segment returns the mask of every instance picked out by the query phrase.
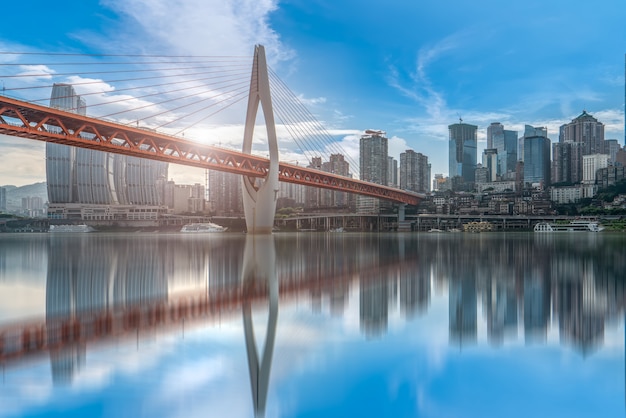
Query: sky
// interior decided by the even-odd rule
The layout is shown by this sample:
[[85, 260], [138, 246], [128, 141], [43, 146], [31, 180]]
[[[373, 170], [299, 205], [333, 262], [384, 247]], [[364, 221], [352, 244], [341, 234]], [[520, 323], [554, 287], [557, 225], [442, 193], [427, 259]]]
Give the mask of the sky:
[[[58, 2], [51, 8], [46, 0], [32, 0], [28, 9], [13, 1], [3, 6], [4, 17], [0, 35], [0, 51], [99, 54], [224, 55], [252, 55], [255, 43], [265, 45], [270, 67], [318, 120], [352, 159], [358, 161], [358, 138], [365, 129], [383, 129], [389, 138], [389, 155], [397, 159], [407, 148], [428, 155], [434, 173], [448, 174], [448, 126], [461, 120], [478, 126], [479, 152], [485, 147], [486, 127], [494, 121], [521, 134], [525, 124], [547, 127], [552, 142], [558, 140], [558, 128], [586, 110], [605, 125], [605, 138], [624, 142], [624, 76], [625, 72], [626, 4], [623, 0], [606, 0], [598, 4], [556, 0], [512, 0], [504, 7], [501, 1], [387, 1], [345, 0], [91, 0]], [[0, 137], [0, 185], [23, 185], [45, 180], [45, 146], [37, 141]], [[189, 138], [241, 148], [245, 107], [233, 107], [229, 115], [189, 130]], [[169, 176], [179, 183], [205, 182], [202, 170], [170, 166]], [[283, 161], [302, 161], [295, 147], [289, 145], [288, 132], [278, 126]], [[51, 73], [44, 81], [72, 82], [84, 77], [54, 75], [72, 71], [67, 67], [43, 69]], [[0, 63], [32, 63], [32, 56], [0, 55]], [[5, 77], [9, 68], [0, 66], [2, 86], [15, 82]], [[116, 87], [103, 82], [101, 86], [113, 98]], [[105, 95], [89, 99], [93, 103]]]

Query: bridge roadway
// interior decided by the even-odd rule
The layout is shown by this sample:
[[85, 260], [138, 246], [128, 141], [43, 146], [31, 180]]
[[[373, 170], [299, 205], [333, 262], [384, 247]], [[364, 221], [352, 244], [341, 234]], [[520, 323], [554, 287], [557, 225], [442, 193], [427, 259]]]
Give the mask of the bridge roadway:
[[[141, 331], [169, 331], [190, 325], [203, 325], [240, 314], [244, 305], [266, 303], [268, 298], [268, 282], [251, 282], [217, 290], [211, 289], [210, 294], [206, 289], [170, 296], [168, 300], [148, 301], [120, 307], [97, 309], [75, 315], [19, 321], [0, 325], [0, 363], [3, 367], [18, 365], [25, 361], [34, 360], [50, 352], [56, 352], [80, 344], [105, 344], [124, 337], [139, 337]], [[289, 277], [278, 274], [280, 299], [284, 301], [295, 299], [302, 293], [317, 294], [334, 289], [345, 288], [356, 279], [362, 284], [385, 281], [398, 276], [392, 272], [414, 269], [415, 260], [403, 260], [399, 258], [385, 264], [374, 263], [363, 270], [358, 266], [342, 266], [340, 270], [333, 266], [325, 266], [323, 270], [316, 272], [306, 271], [307, 277]]]
[[[200, 143], [146, 129], [138, 128], [98, 119], [2, 96], [0, 96], [0, 134], [79, 147], [202, 168], [228, 172], [253, 177], [265, 177], [269, 170], [269, 159]], [[320, 171], [291, 164], [279, 163], [279, 181], [340, 191], [344, 191], [410, 205], [416, 205], [423, 199], [422, 195]]]

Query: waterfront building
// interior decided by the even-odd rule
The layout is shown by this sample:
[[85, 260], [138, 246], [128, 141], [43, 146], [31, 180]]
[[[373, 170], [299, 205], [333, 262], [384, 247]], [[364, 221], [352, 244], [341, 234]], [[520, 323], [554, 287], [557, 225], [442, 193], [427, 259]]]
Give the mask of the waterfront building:
[[547, 136], [547, 129], [543, 127], [536, 128], [526, 124], [524, 138], [524, 183], [527, 185], [539, 184], [541, 188], [545, 188], [551, 184], [550, 140]]
[[477, 162], [477, 126], [463, 123], [461, 119], [460, 123], [449, 125], [449, 173], [450, 177], [460, 177], [466, 183], [473, 183], [474, 179], [474, 172]]
[[[76, 214], [86, 212], [78, 209], [83, 205], [91, 211], [102, 212], [110, 205], [145, 206], [158, 206], [163, 205], [162, 185], [167, 177], [168, 163], [112, 154], [104, 152], [50, 143], [46, 143], [46, 172], [49, 207], [49, 217], [63, 217], [70, 213]], [[75, 91], [72, 85], [55, 83], [51, 92], [50, 106], [56, 108], [84, 115], [86, 114], [86, 102]], [[66, 205], [71, 205], [71, 210], [67, 209]]]
[[400, 188], [403, 190], [408, 190], [421, 193], [426, 193], [430, 191], [430, 171], [431, 167], [428, 161], [428, 157], [412, 150], [406, 150], [405, 152], [400, 154]]
[[[360, 179], [366, 181], [382, 185], [388, 185], [388, 157], [388, 139], [385, 132], [380, 130], [366, 130], [360, 139]], [[365, 196], [359, 196], [357, 202], [357, 212], [362, 214], [366, 213], [373, 214], [380, 213], [381, 210], [391, 207], [387, 202], [382, 203], [379, 199]]]

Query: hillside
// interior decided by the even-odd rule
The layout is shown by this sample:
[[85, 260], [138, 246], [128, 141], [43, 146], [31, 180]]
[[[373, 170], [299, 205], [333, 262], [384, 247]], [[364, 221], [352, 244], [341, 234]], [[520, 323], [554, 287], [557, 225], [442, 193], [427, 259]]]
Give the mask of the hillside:
[[21, 200], [25, 197], [40, 197], [45, 204], [48, 200], [47, 191], [47, 187], [45, 182], [36, 183], [19, 187], [10, 185], [2, 186], [6, 189], [7, 207], [7, 211], [16, 210], [21, 208]]

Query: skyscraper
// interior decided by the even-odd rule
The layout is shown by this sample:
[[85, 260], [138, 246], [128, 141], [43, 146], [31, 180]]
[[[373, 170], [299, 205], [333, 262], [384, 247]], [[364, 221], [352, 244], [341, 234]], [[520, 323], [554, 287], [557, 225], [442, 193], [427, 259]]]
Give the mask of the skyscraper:
[[526, 124], [524, 138], [524, 183], [529, 184], [539, 183], [543, 187], [549, 186], [551, 182], [550, 140], [547, 136], [547, 129], [543, 127], [536, 128]]
[[487, 149], [495, 149], [497, 152], [497, 166], [495, 175], [499, 176], [504, 179], [512, 177], [515, 170], [515, 166], [517, 162], [517, 131], [505, 130], [503, 125], [498, 122], [493, 122], [487, 129]]
[[[386, 186], [388, 182], [388, 140], [384, 131], [376, 130], [366, 130], [364, 135], [360, 137], [360, 179], [366, 181]], [[357, 203], [357, 211], [360, 213], [378, 213], [381, 208], [381, 203], [379, 199], [365, 196], [359, 196]]]
[[477, 126], [463, 123], [460, 120], [460, 123], [449, 125], [449, 174], [451, 178], [458, 176], [462, 178], [465, 183], [473, 183], [474, 179], [474, 172], [477, 162]]
[[425, 193], [430, 191], [430, 165], [428, 162], [428, 157], [412, 150], [406, 150], [405, 152], [400, 154], [400, 188], [403, 190], [408, 190], [416, 192]]
[[572, 120], [569, 124], [565, 124], [560, 127], [559, 139], [559, 143], [569, 143], [570, 151], [570, 158], [571, 182], [576, 183], [581, 182], [583, 177], [583, 156], [598, 153], [603, 153], [605, 149], [604, 138], [604, 125], [584, 110], [580, 115]]
[[399, 184], [398, 179], [398, 161], [394, 158], [390, 156], [388, 158], [388, 186], [393, 187], [398, 187]]
[[[323, 171], [347, 177], [349, 176], [349, 163], [345, 159], [344, 155], [340, 154], [331, 154], [328, 162], [322, 163], [322, 169]], [[348, 193], [328, 190], [324, 189], [324, 199], [325, 206], [332, 207], [344, 207], [348, 205]]]
[[552, 183], [570, 183], [572, 180], [571, 161], [572, 161], [571, 155], [572, 147], [570, 142], [560, 142], [552, 144]]
[[208, 197], [210, 209], [218, 215], [223, 216], [230, 216], [234, 214], [243, 214], [243, 205], [240, 176], [236, 174], [223, 172], [214, 170], [207, 170], [207, 177]]
[[483, 151], [482, 162], [482, 166], [488, 170], [488, 174], [487, 179], [488, 182], [495, 182], [497, 179], [497, 173], [498, 153], [496, 149], [488, 148]]

